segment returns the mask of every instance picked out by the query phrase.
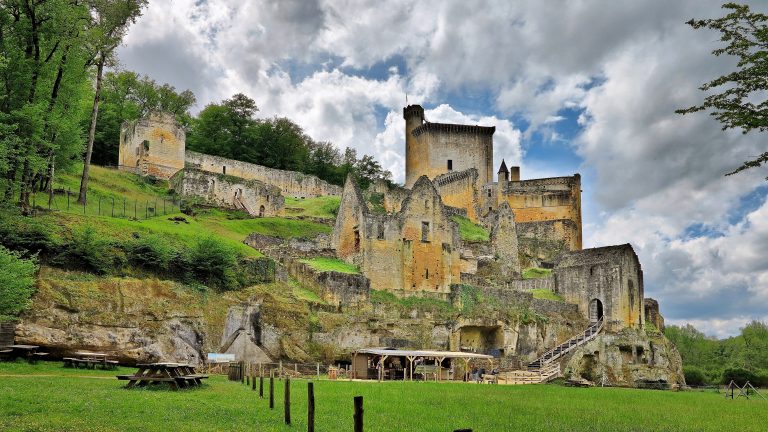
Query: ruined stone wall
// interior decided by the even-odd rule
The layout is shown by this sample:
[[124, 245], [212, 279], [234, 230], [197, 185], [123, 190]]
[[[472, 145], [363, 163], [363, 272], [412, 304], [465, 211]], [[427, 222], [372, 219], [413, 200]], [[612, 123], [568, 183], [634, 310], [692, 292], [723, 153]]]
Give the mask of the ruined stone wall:
[[478, 206], [479, 202], [476, 184], [478, 179], [478, 171], [474, 167], [463, 171], [456, 171], [436, 176], [433, 182], [441, 197], [445, 205], [466, 210], [466, 216], [474, 222], [478, 222]]
[[521, 274], [521, 266], [519, 258], [518, 242], [518, 238], [514, 216], [507, 203], [502, 203], [495, 214], [495, 219], [491, 230], [490, 237], [494, 257], [499, 264], [501, 277], [516, 276]]
[[365, 219], [369, 213], [367, 204], [359, 187], [350, 174], [346, 180], [336, 219], [331, 241], [331, 245], [336, 251], [338, 257], [349, 262], [354, 262], [359, 259], [362, 243], [362, 230], [365, 223]]
[[659, 310], [659, 304], [657, 300], [650, 298], [644, 298], [645, 323], [651, 322], [660, 332], [663, 332], [665, 325], [664, 319]]
[[197, 169], [186, 168], [172, 177], [170, 181], [172, 187], [184, 197], [197, 197], [203, 199], [207, 204], [228, 208], [244, 210], [253, 216], [281, 216], [284, 205], [284, 199], [279, 188], [254, 180], [246, 180], [229, 175], [215, 174]]
[[162, 113], [152, 113], [148, 117], [134, 121], [122, 123], [119, 146], [119, 169], [130, 171], [143, 175], [150, 175], [158, 178], [167, 179], [184, 167], [185, 139], [185, 133], [172, 114]]
[[425, 121], [423, 107], [416, 105], [404, 107], [403, 115], [406, 121], [406, 187], [410, 188], [423, 174], [432, 180], [439, 175], [455, 171], [461, 171], [473, 168], [477, 169], [480, 183], [492, 182], [493, 141], [494, 127], [433, 123]]
[[562, 177], [505, 182], [497, 185], [498, 189], [499, 202], [507, 201], [515, 214], [515, 219], [518, 224], [537, 222], [570, 221], [571, 223], [563, 222], [551, 232], [539, 233], [538, 238], [549, 240], [562, 240], [570, 250], [578, 250], [582, 248], [581, 191], [581, 183], [580, 174], [569, 177]]
[[191, 151], [186, 151], [186, 165], [193, 168], [218, 174], [224, 174], [242, 178], [248, 180], [257, 180], [278, 187], [284, 195], [296, 198], [310, 198], [320, 196], [341, 196], [342, 188], [324, 181], [314, 176], [292, 171], [279, 170], [249, 163], [215, 156], [207, 155]]
[[289, 274], [303, 286], [313, 289], [325, 302], [336, 307], [340, 310], [349, 307], [357, 308], [367, 304], [370, 294], [370, 282], [365, 276], [357, 274], [349, 274], [332, 271], [326, 272], [318, 272], [308, 265], [298, 261], [293, 260], [285, 262]]
[[450, 291], [450, 285], [459, 281], [461, 268], [460, 249], [460, 239], [457, 227], [447, 213], [439, 195], [429, 179], [425, 177], [418, 181], [404, 202], [400, 211], [392, 214], [376, 215], [369, 213], [361, 192], [350, 178], [346, 184], [333, 234], [333, 244], [339, 257], [359, 265], [362, 271], [370, 280], [372, 289], [391, 291], [403, 296], [411, 293], [447, 295]]
[[644, 320], [644, 295], [642, 270], [637, 257], [631, 245], [625, 245], [596, 248], [564, 253], [556, 263], [554, 271], [556, 293], [564, 297], [567, 301], [578, 305], [580, 312], [591, 319], [596, 319], [597, 304], [601, 306], [608, 330], [619, 330], [624, 327], [643, 328]]
[[551, 262], [562, 252], [581, 249], [576, 240], [580, 229], [572, 220], [552, 220], [554, 221], [520, 222], [516, 224], [518, 234], [520, 251], [529, 261], [526, 265], [539, 268], [543, 262]]
[[386, 212], [391, 213], [401, 211], [402, 203], [410, 194], [409, 190], [399, 186], [390, 184], [383, 179], [379, 179], [370, 186], [370, 192], [381, 194], [383, 197], [383, 206]]

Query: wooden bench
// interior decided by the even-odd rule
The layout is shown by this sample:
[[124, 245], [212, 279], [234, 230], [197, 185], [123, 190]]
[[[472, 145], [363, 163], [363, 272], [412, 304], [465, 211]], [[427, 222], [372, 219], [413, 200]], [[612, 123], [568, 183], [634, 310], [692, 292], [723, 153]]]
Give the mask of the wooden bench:
[[44, 358], [49, 355], [49, 353], [41, 352], [34, 352], [29, 358], [30, 363], [36, 364], [39, 359]]
[[3, 359], [10, 360], [12, 356], [13, 350], [11, 349], [4, 349], [0, 350], [0, 359]]
[[85, 359], [75, 358], [63, 358], [64, 366], [69, 367], [79, 368], [81, 365], [87, 369], [91, 368], [95, 369], [96, 364], [100, 364], [103, 362], [96, 360]]

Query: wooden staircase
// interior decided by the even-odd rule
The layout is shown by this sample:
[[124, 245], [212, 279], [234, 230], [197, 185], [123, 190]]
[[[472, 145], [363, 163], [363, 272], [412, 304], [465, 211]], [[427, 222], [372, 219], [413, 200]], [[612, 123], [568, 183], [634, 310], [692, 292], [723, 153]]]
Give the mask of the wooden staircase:
[[528, 370], [534, 372], [545, 370], [553, 362], [576, 348], [585, 344], [596, 337], [603, 328], [605, 319], [601, 317], [597, 322], [593, 322], [583, 333], [570, 339], [554, 348], [546, 352], [540, 357], [534, 361], [528, 364]]
[[499, 383], [502, 384], [521, 385], [526, 384], [537, 384], [547, 382], [555, 378], [559, 377], [561, 373], [559, 362], [554, 362], [538, 370], [530, 370], [524, 371], [520, 370], [516, 371], [503, 372], [499, 374]]

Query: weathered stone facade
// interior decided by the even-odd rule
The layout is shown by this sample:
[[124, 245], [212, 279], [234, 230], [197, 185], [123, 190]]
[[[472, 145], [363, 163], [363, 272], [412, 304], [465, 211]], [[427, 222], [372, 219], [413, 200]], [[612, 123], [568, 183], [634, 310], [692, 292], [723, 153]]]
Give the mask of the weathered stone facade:
[[604, 317], [608, 329], [614, 332], [626, 327], [643, 329], [645, 320], [643, 278], [641, 266], [631, 244], [622, 245], [590, 249], [563, 253], [559, 258], [554, 268], [555, 291], [567, 301], [578, 305], [581, 312], [593, 322]]
[[659, 310], [659, 304], [657, 300], [650, 298], [644, 298], [645, 322], [653, 324], [658, 331], [663, 332], [665, 327], [664, 319]]
[[480, 183], [492, 182], [493, 144], [493, 135], [496, 127], [490, 127], [450, 124], [432, 123], [425, 120], [423, 107], [416, 105], [411, 105], [404, 108], [403, 113], [406, 123], [406, 187], [410, 189], [422, 175], [432, 179], [439, 175], [453, 171], [462, 171], [472, 168], [477, 169]]
[[215, 174], [197, 169], [187, 168], [176, 173], [170, 180], [171, 187], [178, 193], [185, 197], [195, 197], [202, 198], [208, 204], [226, 208], [243, 210], [253, 216], [261, 217], [270, 216], [278, 216], [282, 214], [285, 200], [280, 189], [256, 180], [245, 180], [241, 178], [227, 175]]
[[139, 174], [163, 179], [167, 179], [184, 167], [186, 133], [172, 114], [162, 113], [152, 113], [146, 118], [122, 124], [119, 147], [119, 168]]
[[217, 174], [223, 174], [242, 178], [248, 180], [256, 180], [279, 188], [284, 195], [296, 198], [310, 198], [320, 196], [340, 196], [343, 188], [328, 183], [314, 176], [297, 172], [274, 169], [245, 162], [215, 156], [207, 155], [191, 151], [186, 151], [185, 161], [187, 167], [195, 168]]
[[450, 218], [437, 191], [426, 176], [419, 179], [403, 203], [400, 212], [378, 215], [370, 213], [358, 187], [350, 176], [346, 184], [334, 231], [332, 243], [338, 256], [359, 266], [365, 276], [369, 278], [373, 289], [392, 291], [400, 295], [432, 293], [445, 297], [450, 291], [450, 285], [460, 281], [461, 262], [459, 254], [460, 239], [457, 226]]
[[499, 264], [501, 276], [507, 277], [520, 275], [521, 271], [518, 246], [518, 237], [516, 228], [515, 217], [508, 204], [502, 203], [495, 215], [495, 219], [490, 236], [494, 255]]

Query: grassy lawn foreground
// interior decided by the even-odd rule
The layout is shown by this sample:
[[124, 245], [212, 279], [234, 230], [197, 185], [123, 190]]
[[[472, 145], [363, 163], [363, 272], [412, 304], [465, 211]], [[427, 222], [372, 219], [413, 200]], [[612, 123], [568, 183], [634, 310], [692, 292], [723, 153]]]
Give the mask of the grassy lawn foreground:
[[[471, 427], [475, 431], [714, 431], [731, 430], [752, 431], [765, 430], [764, 419], [768, 411], [768, 402], [760, 400], [726, 400], [716, 393], [682, 392], [599, 388], [581, 389], [567, 388], [554, 385], [496, 386], [455, 383], [360, 383], [321, 381], [315, 383], [316, 411], [316, 430], [321, 431], [352, 430], [352, 397], [364, 395], [365, 431], [447, 431]], [[275, 411], [269, 411], [267, 399], [262, 400], [246, 386], [228, 381], [222, 376], [212, 377], [204, 388], [178, 392], [154, 390], [127, 390], [120, 388], [125, 384], [110, 377], [126, 371], [92, 371], [64, 369], [54, 362], [32, 365], [0, 363], [0, 430], [17, 431], [206, 431], [210, 430], [245, 431], [306, 431], [306, 381], [296, 380], [291, 383], [293, 426], [283, 425], [283, 382], [276, 382]], [[77, 376], [105, 377], [101, 379], [82, 378]], [[23, 374], [21, 378], [6, 375]]]

